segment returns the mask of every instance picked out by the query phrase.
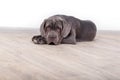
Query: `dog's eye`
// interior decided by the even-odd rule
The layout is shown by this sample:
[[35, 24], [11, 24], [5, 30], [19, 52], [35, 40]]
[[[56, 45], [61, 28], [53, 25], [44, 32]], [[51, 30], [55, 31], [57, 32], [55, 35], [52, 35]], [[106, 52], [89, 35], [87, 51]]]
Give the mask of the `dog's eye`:
[[47, 26], [46, 31], [50, 31], [51, 30], [49, 26], [48, 28]]
[[56, 31], [59, 32], [61, 31], [60, 28], [57, 28]]

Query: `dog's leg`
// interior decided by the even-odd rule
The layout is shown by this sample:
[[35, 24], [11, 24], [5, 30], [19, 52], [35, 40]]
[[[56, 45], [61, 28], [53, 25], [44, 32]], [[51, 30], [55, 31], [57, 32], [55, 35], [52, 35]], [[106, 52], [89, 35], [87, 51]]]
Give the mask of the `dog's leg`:
[[66, 38], [68, 39], [63, 39], [61, 43], [64, 44], [76, 44], [76, 40], [73, 40], [73, 38]]
[[33, 36], [32, 41], [34, 42], [32, 43], [39, 44], [45, 44], [46, 42], [45, 38], [40, 35], [36, 35], [38, 36]]
[[66, 38], [64, 38], [61, 42], [61, 43], [66, 44], [76, 44], [76, 35], [75, 30], [73, 30], [69, 33], [71, 34]]

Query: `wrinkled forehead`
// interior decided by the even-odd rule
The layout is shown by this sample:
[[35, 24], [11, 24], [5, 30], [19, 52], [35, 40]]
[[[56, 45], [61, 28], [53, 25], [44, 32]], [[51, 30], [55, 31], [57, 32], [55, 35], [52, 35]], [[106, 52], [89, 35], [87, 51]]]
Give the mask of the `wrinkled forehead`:
[[47, 19], [49, 20], [46, 21], [46, 25], [44, 26], [48, 27], [52, 27], [50, 28], [54, 27], [58, 27], [62, 29], [62, 21], [58, 20]]

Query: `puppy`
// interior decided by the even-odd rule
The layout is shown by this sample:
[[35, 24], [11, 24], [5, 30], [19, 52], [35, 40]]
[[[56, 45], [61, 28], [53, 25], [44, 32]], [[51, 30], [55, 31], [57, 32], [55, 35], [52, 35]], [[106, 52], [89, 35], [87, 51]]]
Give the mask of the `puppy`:
[[41, 35], [33, 36], [32, 41], [36, 44], [52, 44], [57, 45], [62, 43], [65, 44], [76, 44], [76, 42], [85, 41], [91, 41], [95, 38], [97, 29], [96, 30], [96, 26], [92, 21], [86, 20], [81, 20], [71, 16], [61, 15], [55, 15], [53, 16], [52, 16], [47, 19], [45, 19], [41, 25], [40, 29]]

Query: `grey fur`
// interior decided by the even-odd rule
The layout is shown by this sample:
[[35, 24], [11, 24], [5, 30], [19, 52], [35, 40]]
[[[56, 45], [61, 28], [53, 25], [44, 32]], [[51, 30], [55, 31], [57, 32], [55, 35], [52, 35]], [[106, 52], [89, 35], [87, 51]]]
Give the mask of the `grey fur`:
[[[83, 41], [91, 41], [95, 38], [97, 29], [96, 30], [96, 26], [92, 21], [86, 20], [81, 20], [77, 18], [71, 16], [61, 15], [55, 15], [53, 16], [52, 16], [47, 19], [45, 19], [41, 25], [40, 29], [41, 35], [36, 36], [35, 35], [32, 39], [33, 42], [37, 44], [47, 44], [45, 43], [49, 44], [52, 43], [57, 45], [58, 44], [62, 43], [65, 44], [63, 43], [68, 44], [76, 44], [76, 42]], [[46, 28], [47, 28], [50, 27], [50, 32], [49, 29], [47, 33]], [[57, 28], [61, 29], [60, 30], [60, 32], [57, 32]]]

